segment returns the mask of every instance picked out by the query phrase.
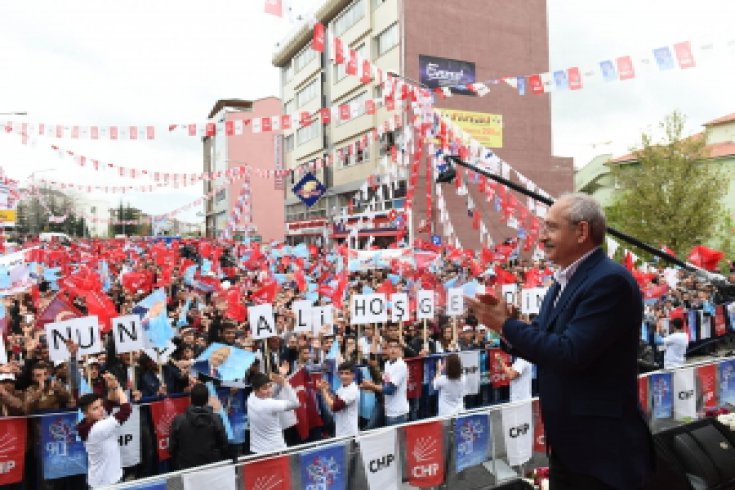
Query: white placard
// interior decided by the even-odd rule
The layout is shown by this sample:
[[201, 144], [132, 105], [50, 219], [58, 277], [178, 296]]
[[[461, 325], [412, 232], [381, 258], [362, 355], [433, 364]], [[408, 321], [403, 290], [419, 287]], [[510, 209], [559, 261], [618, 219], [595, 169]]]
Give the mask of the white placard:
[[351, 325], [361, 325], [375, 323], [384, 323], [388, 321], [387, 306], [387, 299], [385, 294], [379, 293], [374, 294], [358, 295], [351, 296]]
[[463, 296], [463, 288], [449, 288], [447, 291], [447, 297], [446, 314], [450, 316], [459, 316], [464, 313]]
[[[118, 443], [120, 447], [121, 465], [124, 468], [132, 467], [141, 463], [141, 448], [139, 406], [133, 403], [131, 413], [127, 421], [119, 427]], [[112, 414], [119, 412], [120, 407], [114, 407]]]
[[419, 320], [424, 319], [432, 320], [435, 315], [435, 311], [434, 290], [419, 290], [417, 293], [417, 317]]
[[248, 317], [251, 334], [254, 339], [263, 339], [278, 335], [277, 332], [274, 317], [272, 304], [262, 304], [255, 306], [250, 306], [248, 309]]
[[52, 362], [62, 362], [67, 361], [70, 357], [65, 342], [70, 339], [79, 345], [78, 356], [94, 354], [103, 351], [100, 339], [98, 320], [97, 316], [88, 316], [81, 318], [74, 318], [58, 322], [45, 324], [45, 328], [49, 349], [49, 357]]
[[319, 307], [313, 307], [311, 311], [311, 321], [313, 329], [313, 335], [318, 335], [321, 329], [325, 325], [328, 327], [326, 335], [334, 335], [333, 320], [333, 305], [326, 305]]
[[169, 341], [165, 349], [161, 349], [154, 346], [144, 349], [144, 352], [153, 360], [159, 363], [164, 364], [168, 363], [171, 356], [176, 350], [176, 346], [173, 342]]
[[408, 296], [406, 293], [395, 293], [390, 295], [391, 311], [391, 321], [393, 322], [410, 321], [409, 303]]
[[115, 344], [116, 352], [118, 354], [142, 350], [146, 348], [146, 340], [139, 315], [127, 315], [116, 318], [112, 320], [112, 331]]
[[300, 301], [294, 301], [292, 307], [294, 314], [294, 332], [299, 333], [312, 333], [312, 302], [307, 300], [302, 300]]
[[517, 294], [518, 292], [518, 284], [506, 284], [502, 286], [502, 296], [506, 303], [510, 305], [518, 306]]
[[547, 288], [538, 287], [534, 288], [522, 289], [521, 296], [521, 313], [526, 314], [539, 314], [541, 305], [546, 294]]

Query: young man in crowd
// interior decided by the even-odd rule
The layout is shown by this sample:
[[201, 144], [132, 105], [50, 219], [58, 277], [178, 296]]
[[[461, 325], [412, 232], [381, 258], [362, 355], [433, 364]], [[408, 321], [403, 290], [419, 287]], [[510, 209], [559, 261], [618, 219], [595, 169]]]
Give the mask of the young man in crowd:
[[384, 394], [385, 416], [385, 421], [387, 426], [404, 423], [408, 421], [409, 405], [407, 395], [408, 369], [406, 364], [402, 358], [403, 350], [398, 340], [390, 340], [387, 345], [388, 353], [389, 358], [384, 367], [383, 378], [383, 383], [379, 384], [368, 380], [363, 381], [360, 388]]
[[[85, 418], [77, 425], [78, 433], [84, 444], [88, 457], [88, 483], [90, 487], [97, 488], [114, 484], [119, 482], [123, 475], [119, 443], [118, 442], [119, 428], [130, 416], [132, 409], [127, 397], [120, 384], [112, 374], [107, 373], [103, 375], [107, 388], [107, 398], [106, 402], [99, 394], [91, 393], [81, 396], [78, 405]], [[121, 408], [115, 415], [109, 416], [113, 402], [117, 402]]]
[[330, 386], [328, 380], [322, 380], [319, 386], [325, 402], [334, 415], [335, 429], [335, 437], [339, 437], [358, 434], [358, 414], [360, 394], [357, 386], [354, 380], [354, 364], [351, 362], [344, 362], [338, 366], [338, 374], [343, 385], [333, 394], [330, 391]]

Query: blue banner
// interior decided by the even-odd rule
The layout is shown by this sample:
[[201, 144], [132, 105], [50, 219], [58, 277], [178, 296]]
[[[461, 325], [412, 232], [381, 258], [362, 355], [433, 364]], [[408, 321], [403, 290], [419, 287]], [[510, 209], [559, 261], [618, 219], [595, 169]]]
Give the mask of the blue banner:
[[246, 399], [244, 390], [239, 389], [233, 393], [230, 388], [219, 388], [217, 392], [221, 403], [228, 416], [232, 432], [232, 437], [229, 442], [235, 444], [243, 444], [245, 441], [245, 433], [248, 423], [246, 409]]
[[454, 428], [454, 432], [456, 455], [456, 471], [460, 472], [469, 467], [478, 465], [488, 460], [490, 448], [490, 421], [487, 414], [481, 414], [462, 417], [458, 417], [455, 421]]
[[673, 398], [672, 373], [662, 373], [652, 374], [649, 381], [650, 385], [651, 394], [653, 402], [653, 418], [658, 419], [672, 418], [673, 414]]
[[251, 352], [224, 344], [214, 342], [207, 347], [196, 359], [192, 367], [192, 370], [211, 377], [226, 381], [233, 381], [241, 379], [244, 373], [248, 370], [255, 360], [255, 354]]
[[72, 412], [56, 416], [42, 417], [40, 422], [41, 438], [41, 453], [43, 469], [43, 479], [48, 480], [87, 473], [87, 455], [83, 443], [78, 439], [76, 427], [77, 421], [77, 412]]
[[146, 483], [129, 487], [125, 487], [129, 490], [167, 490], [167, 485], [166, 480], [162, 480], [154, 482]]
[[735, 360], [729, 360], [720, 363], [718, 366], [720, 383], [720, 404], [723, 405], [727, 403], [735, 405]]
[[305, 490], [342, 490], [346, 489], [347, 477], [347, 470], [345, 454], [345, 446], [342, 444], [337, 444], [313, 451], [302, 453], [300, 457], [301, 479], [301, 488]]

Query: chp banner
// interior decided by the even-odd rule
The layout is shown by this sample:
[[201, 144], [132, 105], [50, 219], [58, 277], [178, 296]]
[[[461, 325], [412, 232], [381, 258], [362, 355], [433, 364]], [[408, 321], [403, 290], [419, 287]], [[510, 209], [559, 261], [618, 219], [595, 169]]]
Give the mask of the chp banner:
[[481, 464], [488, 460], [488, 456], [490, 449], [490, 435], [491, 431], [489, 418], [487, 414], [479, 414], [463, 417], [459, 417], [455, 420], [454, 427], [454, 438], [456, 446], [456, 472], [460, 472], [467, 468]]
[[409, 485], [421, 488], [427, 488], [441, 485], [444, 481], [444, 464], [445, 454], [444, 450], [442, 422], [436, 421], [423, 424], [406, 426], [405, 430], [406, 442], [407, 466], [409, 479]]
[[42, 417], [40, 422], [41, 438], [41, 454], [43, 470], [43, 479], [49, 480], [87, 473], [87, 455], [82, 441], [77, 436], [76, 426], [78, 414], [75, 412], [54, 416]]
[[693, 367], [686, 369], [681, 369], [674, 372], [673, 385], [675, 389], [674, 406], [674, 419], [679, 420], [690, 421], [695, 420], [697, 416], [696, 403], [695, 378]]
[[[140, 414], [138, 405], [133, 404], [131, 414], [127, 421], [120, 426], [119, 433], [118, 442], [120, 446], [121, 458], [121, 463], [123, 468], [131, 467], [141, 463], [141, 447], [140, 424]], [[117, 407], [113, 410], [113, 414], [119, 412], [120, 408]]]
[[533, 450], [533, 423], [532, 404], [530, 399], [528, 402], [518, 406], [507, 407], [502, 409], [501, 414], [506, 452], [508, 461], [511, 466], [515, 466], [523, 464], [530, 460]]
[[370, 490], [398, 490], [400, 486], [399, 472], [401, 467], [399, 454], [397, 450], [396, 429], [388, 429], [382, 432], [370, 436], [359, 437], [359, 444], [368, 485]]
[[156, 436], [158, 457], [160, 461], [166, 460], [170, 458], [169, 447], [169, 440], [171, 424], [176, 415], [184, 413], [190, 402], [190, 398], [187, 396], [178, 398], [168, 398], [164, 400], [153, 402], [150, 406]]
[[718, 408], [717, 377], [717, 366], [713, 364], [711, 365], [700, 366], [696, 368], [696, 372], [699, 383], [704, 408], [709, 409]]
[[244, 489], [291, 490], [291, 484], [290, 477], [291, 473], [288, 455], [281, 457], [258, 461], [243, 465], [244, 481]]
[[347, 467], [345, 463], [345, 448], [344, 444], [337, 444], [312, 451], [300, 454], [301, 481], [301, 488], [304, 490], [345, 490], [347, 487]]
[[26, 445], [27, 429], [27, 423], [25, 418], [0, 419], [0, 486], [21, 482], [23, 478]]

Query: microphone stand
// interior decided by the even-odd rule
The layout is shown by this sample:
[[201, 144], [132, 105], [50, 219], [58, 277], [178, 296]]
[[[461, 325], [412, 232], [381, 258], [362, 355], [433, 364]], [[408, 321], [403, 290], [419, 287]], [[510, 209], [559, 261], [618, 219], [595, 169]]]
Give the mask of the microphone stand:
[[[707, 271], [690, 263], [683, 261], [675, 256], [654, 247], [628, 234], [607, 225], [607, 233], [664, 260], [694, 273], [698, 276], [712, 283], [726, 300], [735, 301], [735, 284], [730, 283], [724, 276]], [[453, 169], [451, 169], [452, 163], [471, 170], [495, 181], [524, 195], [550, 206], [555, 202], [551, 199], [509, 180], [463, 160], [455, 155], [444, 155], [445, 160], [450, 167], [450, 171], [445, 171], [448, 175], [444, 176], [440, 174], [437, 178], [437, 182], [447, 182], [453, 180], [455, 174]]]

